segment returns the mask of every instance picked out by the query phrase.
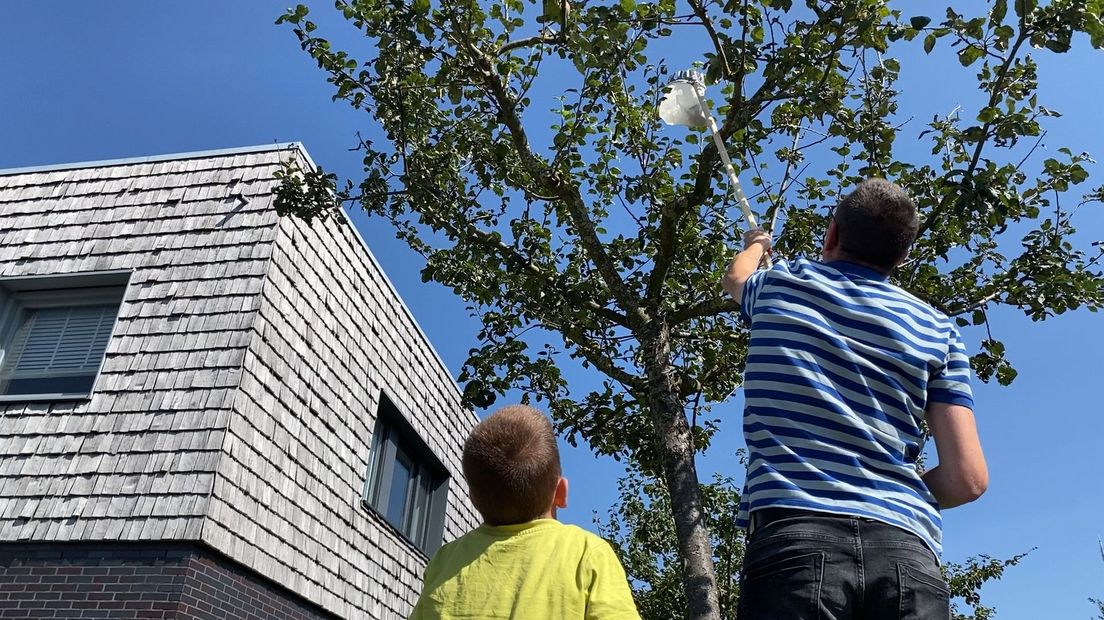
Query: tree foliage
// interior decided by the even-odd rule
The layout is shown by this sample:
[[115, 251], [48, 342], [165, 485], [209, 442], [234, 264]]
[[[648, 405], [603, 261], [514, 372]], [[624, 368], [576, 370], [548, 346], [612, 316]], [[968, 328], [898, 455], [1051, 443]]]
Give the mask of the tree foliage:
[[[983, 604], [981, 598], [981, 588], [986, 582], [1001, 579], [1005, 569], [1019, 564], [1028, 555], [1024, 553], [1005, 560], [996, 559], [984, 554], [971, 558], [966, 563], [946, 563], [943, 567], [944, 575], [950, 589], [952, 597], [956, 599], [953, 611], [953, 620], [990, 620], [995, 617], [996, 610]], [[964, 612], [959, 600], [970, 614]]]
[[[662, 480], [633, 468], [618, 483], [619, 497], [605, 519], [597, 520], [600, 533], [610, 541], [622, 562], [633, 588], [635, 600], [643, 620], [667, 620], [684, 616], [687, 606], [677, 540], [668, 493]], [[720, 617], [729, 620], [736, 618], [736, 608], [744, 547], [744, 531], [735, 524], [740, 492], [732, 479], [716, 475], [711, 482], [701, 486], [714, 553], [713, 558], [717, 574]]]
[[[1100, 246], [1076, 242], [1077, 209], [1104, 199], [1104, 189], [1075, 192], [1089, 177], [1090, 156], [1064, 147], [1037, 154], [1047, 124], [1059, 117], [1039, 91], [1035, 54], [1065, 53], [1080, 38], [1098, 49], [1104, 44], [1104, 0], [994, 1], [933, 16], [906, 16], [883, 0], [687, 0], [562, 2], [551, 14], [527, 0], [338, 0], [335, 6], [364, 39], [357, 54], [323, 39], [304, 5], [281, 16], [337, 89], [335, 97], [369, 113], [381, 135], [359, 141], [365, 177], [340, 185], [326, 172], [288, 170], [277, 208], [304, 218], [322, 216], [337, 202], [351, 202], [393, 223], [400, 237], [426, 258], [423, 278], [447, 285], [468, 303], [483, 326], [460, 375], [467, 402], [484, 407], [509, 388], [546, 401], [562, 432], [599, 452], [629, 459], [667, 487], [691, 618], [718, 617], [718, 591], [694, 455], [707, 447], [717, 425], [695, 414], [729, 397], [740, 384], [747, 336], [716, 283], [740, 236], [716, 148], [698, 132], [663, 128], [655, 111], [672, 68], [662, 54], [705, 47], [703, 69], [714, 90], [722, 136], [752, 187], [755, 205], [772, 228], [780, 256], [814, 255], [830, 209], [849, 187], [866, 176], [885, 176], [914, 195], [923, 217], [920, 240], [893, 281], [968, 325], [988, 327], [987, 312], [997, 304], [1018, 308], [1035, 321], [1081, 307], [1096, 311], [1104, 301]], [[977, 100], [952, 112], [929, 110], [922, 128], [899, 115], [902, 58], [949, 50], [977, 85]], [[989, 333], [972, 361], [979, 377], [1009, 384], [1016, 376], [997, 334]], [[575, 362], [598, 372], [597, 388], [569, 385], [563, 369]]]

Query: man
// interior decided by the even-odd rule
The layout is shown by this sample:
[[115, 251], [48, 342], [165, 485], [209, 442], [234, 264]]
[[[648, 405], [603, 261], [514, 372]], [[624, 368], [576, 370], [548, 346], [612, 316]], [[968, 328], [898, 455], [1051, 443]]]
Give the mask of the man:
[[[749, 451], [748, 475], [739, 516], [749, 533], [739, 605], [740, 619], [950, 619], [948, 589], [940, 574], [941, 511], [972, 501], [984, 493], [989, 479], [972, 412], [969, 360], [951, 319], [886, 280], [889, 274], [905, 259], [918, 231], [917, 207], [901, 188], [885, 180], [872, 179], [862, 183], [836, 207], [823, 243], [823, 263], [806, 260], [781, 261], [765, 272], [756, 269], [770, 248], [770, 237], [760, 230], [745, 234], [745, 249], [735, 257], [722, 282], [751, 325], [745, 384], [744, 434]], [[925, 422], [936, 444], [939, 464], [922, 473], [916, 464], [923, 445]]]

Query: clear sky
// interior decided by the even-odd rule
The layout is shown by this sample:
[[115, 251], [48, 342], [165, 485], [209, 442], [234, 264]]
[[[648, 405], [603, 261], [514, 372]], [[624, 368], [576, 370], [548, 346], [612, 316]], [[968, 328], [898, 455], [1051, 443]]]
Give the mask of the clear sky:
[[[276, 1], [212, 0], [181, 2], [114, 1], [55, 3], [8, 0], [2, 4], [6, 34], [0, 38], [0, 168], [181, 152], [299, 140], [318, 163], [342, 175], [356, 175], [358, 157], [350, 151], [357, 129], [370, 136], [377, 131], [371, 118], [330, 100], [331, 89], [287, 29], [272, 25], [285, 5]], [[1010, 388], [985, 385], [976, 387], [977, 413], [992, 475], [990, 491], [977, 503], [946, 513], [945, 559], [956, 562], [979, 552], [1001, 557], [1036, 548], [1022, 564], [984, 592], [1002, 620], [1090, 618], [1089, 596], [1104, 597], [1104, 571], [1096, 541], [1104, 532], [1104, 485], [1100, 457], [1104, 434], [1104, 407], [1100, 400], [1104, 346], [1104, 317], [1081, 311], [1036, 324], [1013, 310], [994, 312], [993, 332], [1004, 340], [1020, 376]], [[355, 216], [373, 250], [454, 375], [474, 342], [476, 325], [449, 290], [420, 282], [420, 259], [394, 238], [388, 223]], [[1080, 41], [1080, 51], [1041, 64], [1041, 102], [1066, 114], [1050, 124], [1045, 145], [1104, 154], [1104, 125], [1099, 118], [1099, 94], [1104, 92], [1104, 57]], [[945, 112], [975, 100], [970, 76], [948, 56], [933, 59], [903, 58], [903, 115], [915, 112], [918, 120], [902, 133], [901, 141], [914, 139], [933, 110]], [[618, 466], [581, 450], [568, 450], [564, 469], [573, 482], [571, 507], [561, 517], [590, 528], [594, 511], [604, 515], [615, 495]], [[702, 461], [703, 478], [712, 470], [742, 478], [734, 453], [739, 446], [740, 397], [716, 410], [725, 430]], [[1104, 211], [1099, 204], [1085, 207], [1080, 215], [1081, 241], [1104, 238]], [[968, 343], [976, 352], [982, 333], [966, 329]], [[900, 3], [907, 14], [924, 10], [926, 2]], [[1104, 183], [1104, 171], [1093, 165], [1094, 184]], [[316, 2], [318, 13], [333, 13], [330, 2]]]

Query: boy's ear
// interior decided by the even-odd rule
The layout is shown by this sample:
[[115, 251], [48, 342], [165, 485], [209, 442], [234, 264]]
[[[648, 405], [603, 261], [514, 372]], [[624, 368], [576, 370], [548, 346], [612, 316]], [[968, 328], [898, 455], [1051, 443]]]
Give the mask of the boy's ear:
[[561, 476], [555, 488], [553, 506], [560, 509], [567, 509], [568, 485], [568, 480]]

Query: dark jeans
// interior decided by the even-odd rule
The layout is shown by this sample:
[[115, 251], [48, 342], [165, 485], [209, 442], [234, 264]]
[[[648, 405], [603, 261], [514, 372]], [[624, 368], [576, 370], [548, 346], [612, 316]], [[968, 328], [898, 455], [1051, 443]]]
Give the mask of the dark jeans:
[[918, 537], [900, 528], [871, 520], [784, 509], [768, 509], [754, 523], [745, 553], [738, 610], [738, 620], [950, 620], [949, 592], [934, 554]]

